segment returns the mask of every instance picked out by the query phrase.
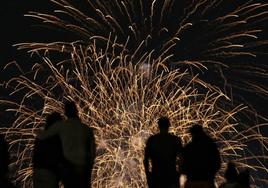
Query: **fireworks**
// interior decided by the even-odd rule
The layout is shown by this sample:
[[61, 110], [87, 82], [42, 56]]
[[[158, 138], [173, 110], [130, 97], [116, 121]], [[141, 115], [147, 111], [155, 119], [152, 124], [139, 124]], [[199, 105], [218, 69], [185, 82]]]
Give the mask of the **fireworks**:
[[[230, 111], [220, 108], [219, 104], [228, 99], [224, 94], [207, 85], [197, 78], [191, 79], [187, 84], [184, 78], [192, 76], [187, 72], [180, 72], [180, 70], [169, 70], [164, 61], [150, 63], [150, 61], [135, 64], [128, 60], [124, 53], [119, 56], [111, 56], [104, 52], [96, 52], [95, 46], [89, 46], [85, 52], [73, 48], [71, 61], [54, 65], [48, 58], [44, 57], [42, 62], [34, 72], [35, 79], [27, 79], [23, 77], [13, 78], [17, 85], [15, 92], [24, 91], [26, 96], [20, 104], [13, 109], [20, 115], [12, 128], [7, 130], [7, 135], [11, 138], [21, 138], [12, 142], [13, 146], [20, 142], [19, 153], [16, 163], [21, 164], [18, 173], [18, 180], [23, 180], [25, 188], [29, 186], [32, 170], [29, 166], [31, 162], [31, 155], [35, 133], [43, 124], [44, 115], [53, 111], [62, 111], [62, 101], [67, 98], [77, 101], [80, 111], [80, 116], [83, 122], [95, 128], [98, 148], [93, 175], [92, 187], [145, 187], [145, 177], [142, 164], [144, 143], [150, 134], [157, 132], [156, 119], [161, 115], [166, 115], [171, 118], [172, 126], [171, 131], [182, 138], [185, 144], [189, 139], [188, 128], [195, 122], [203, 123], [207, 131], [217, 139], [221, 149], [221, 153], [224, 159], [235, 158], [243, 166], [250, 166], [258, 171], [262, 168], [261, 163], [254, 165], [247, 164], [247, 155], [240, 153], [247, 150], [246, 143], [248, 139], [253, 139], [261, 144], [265, 144], [265, 138], [257, 131], [260, 125], [245, 130], [241, 133], [238, 133], [235, 115], [245, 107], [239, 106]], [[27, 98], [43, 101], [44, 107], [33, 110], [27, 103]], [[48, 69], [50, 73], [45, 81], [38, 85], [34, 80], [38, 79], [40, 69]], [[195, 85], [202, 87], [207, 86], [207, 93], [199, 93], [193, 86]], [[253, 158], [260, 159], [264, 157], [253, 156]]]
[[[16, 181], [22, 181], [24, 187], [31, 187], [31, 159], [33, 142], [37, 132], [43, 125], [45, 115], [53, 111], [61, 112], [65, 98], [77, 101], [82, 121], [95, 129], [98, 148], [93, 174], [92, 187], [146, 187], [146, 181], [142, 164], [144, 144], [147, 138], [157, 131], [156, 120], [160, 115], [167, 115], [171, 120], [171, 131], [182, 138], [184, 144], [189, 141], [188, 128], [195, 122], [202, 123], [207, 131], [218, 141], [224, 164], [230, 160], [234, 160], [242, 167], [248, 167], [255, 171], [267, 174], [267, 170], [263, 161], [267, 152], [267, 138], [262, 136], [260, 129], [267, 124], [243, 124], [236, 120], [240, 113], [248, 115], [247, 106], [239, 105], [240, 101], [234, 101], [227, 91], [229, 86], [255, 91], [257, 84], [243, 88], [249, 78], [246, 73], [254, 68], [241, 69], [240, 57], [245, 56], [254, 57], [259, 53], [264, 53], [260, 48], [268, 43], [256, 36], [263, 31], [258, 25], [267, 19], [268, 4], [250, 2], [240, 3], [226, 12], [220, 11], [213, 16], [208, 15], [225, 5], [227, 1], [194, 1], [184, 5], [180, 2], [155, 0], [151, 1], [87, 1], [88, 12], [80, 10], [63, 0], [52, 0], [60, 8], [52, 14], [32, 12], [26, 16], [36, 17], [63, 30], [73, 32], [76, 39], [71, 42], [66, 41], [47, 43], [26, 43], [18, 45], [21, 50], [25, 48], [34, 53], [42, 54], [42, 61], [33, 66], [31, 72], [13, 78], [7, 85], [14, 86], [14, 93], [21, 92], [26, 93], [20, 102], [0, 101], [11, 105], [11, 110], [17, 112], [17, 119], [11, 128], [3, 130], [18, 154], [16, 164], [18, 168]], [[219, 71], [215, 79], [218, 87], [211, 86], [216, 83], [198, 77], [199, 71], [204, 71], [204, 76]], [[263, 152], [258, 155], [253, 154], [247, 146], [249, 142], [254, 142]], [[51, 51], [68, 55], [62, 60], [57, 60], [49, 55]], [[264, 74], [264, 67], [260, 66], [253, 72], [257, 77]], [[237, 75], [243, 75], [241, 81], [232, 78], [238, 70], [242, 72]], [[254, 185], [266, 180], [253, 176]], [[222, 181], [222, 169], [217, 178], [217, 183]], [[33, 100], [40, 105], [29, 104]], [[229, 66], [229, 75], [224, 72]], [[260, 93], [265, 93], [265, 90], [256, 90]]]
[[[87, 1], [78, 5], [74, 6], [67, 1], [61, 0], [52, 0], [58, 8], [52, 14], [45, 13], [31, 12], [26, 15], [42, 20], [46, 25], [50, 25], [73, 34], [73, 41], [79, 41], [85, 48], [94, 38], [97, 42], [97, 48], [103, 48], [110, 39], [110, 35], [114, 38], [114, 42], [119, 52], [123, 49], [128, 51], [131, 55], [131, 59], [137, 62], [147, 53], [151, 53], [154, 59], [172, 56], [169, 60], [169, 67], [173, 67], [183, 69], [192, 69], [194, 77], [197, 73], [205, 74], [202, 79], [214, 84], [225, 92], [229, 96], [236, 93], [230, 90], [240, 91], [256, 92], [262, 95], [267, 95], [267, 89], [263, 86], [261, 81], [252, 82], [252, 77], [248, 72], [252, 74], [254, 78], [267, 78], [266, 72], [267, 66], [261, 62], [257, 55], [263, 55], [267, 54], [267, 45], [268, 41], [265, 35], [268, 29], [264, 27], [268, 17], [268, 4], [260, 1], [243, 1], [235, 2], [227, 0], [214, 1], [212, 0], [177, 1], [173, 0], [158, 0], [142, 1], [124, 0], [120, 1], [116, 0], [110, 1]], [[36, 50], [55, 50], [63, 52], [68, 52], [73, 43], [70, 43], [70, 39], [65, 41], [49, 43], [27, 43], [19, 47]], [[235, 101], [245, 103], [239, 97], [235, 97]], [[208, 67], [208, 71], [203, 68]]]

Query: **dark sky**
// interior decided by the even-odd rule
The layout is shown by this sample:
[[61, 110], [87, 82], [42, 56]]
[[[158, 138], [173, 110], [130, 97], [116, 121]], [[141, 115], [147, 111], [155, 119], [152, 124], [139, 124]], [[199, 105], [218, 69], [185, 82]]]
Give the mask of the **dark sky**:
[[[37, 0], [39, 1], [31, 0], [9, 0], [1, 2], [0, 11], [0, 21], [1, 25], [0, 29], [1, 33], [0, 38], [1, 43], [0, 46], [0, 82], [6, 81], [18, 72], [14, 67], [8, 69], [3, 72], [3, 68], [8, 62], [16, 61], [22, 63], [26, 66], [31, 67], [31, 60], [27, 54], [23, 51], [18, 51], [12, 45], [22, 42], [26, 42], [32, 39], [36, 38], [38, 33], [32, 32], [34, 30], [30, 23], [32, 23], [30, 19], [23, 16], [29, 10], [35, 10], [34, 6], [35, 7], [44, 9], [43, 0]], [[11, 120], [12, 114], [4, 112], [4, 106], [0, 104], [0, 118], [1, 126], [9, 126]], [[0, 98], [6, 98], [9, 92], [7, 89], [0, 87]]]
[[[1, 24], [0, 29], [1, 33], [0, 38], [1, 43], [0, 48], [0, 70], [9, 62], [13, 61], [17, 61], [25, 67], [30, 67], [34, 61], [34, 59], [29, 58], [29, 54], [24, 51], [16, 51], [16, 48], [11, 45], [22, 42], [39, 41], [48, 41], [59, 40], [62, 38], [65, 40], [70, 37], [66, 34], [57, 32], [40, 27], [39, 22], [31, 18], [22, 16], [26, 13], [31, 10], [44, 12], [48, 12], [52, 10], [52, 4], [47, 0], [6, 0], [1, 2], [0, 11], [0, 22]], [[258, 106], [258, 110], [262, 113], [268, 115], [265, 104], [268, 104], [267, 98], [258, 98], [254, 94], [245, 96], [250, 100], [255, 102], [254, 106]], [[13, 74], [15, 69], [8, 69], [8, 70], [0, 72], [1, 74], [0, 81], [8, 80]], [[1, 88], [1, 98], [6, 95], [6, 91]], [[267, 61], [263, 57], [261, 61]], [[264, 82], [268, 82], [265, 79]], [[71, 0], [74, 2], [78, 2]], [[0, 113], [2, 113], [1, 109]]]
[[22, 59], [19, 56], [23, 54], [16, 51], [12, 45], [17, 43], [30, 41], [34, 41], [34, 40], [42, 37], [44, 41], [48, 38], [54, 38], [48, 35], [51, 35], [46, 31], [42, 31], [41, 27], [37, 27], [33, 19], [22, 16], [31, 10], [40, 10], [46, 12], [50, 10], [48, 1], [44, 0], [10, 0], [1, 2], [1, 10], [0, 14], [1, 22], [1, 57], [1, 64], [2, 66], [5, 62], [12, 61], [15, 59]]
[[[23, 42], [32, 42], [30, 41], [46, 42], [70, 38], [70, 35], [63, 32], [58, 32], [55, 30], [42, 27], [40, 21], [29, 17], [25, 17], [24, 14], [26, 14], [30, 11], [37, 11], [45, 13], [51, 12], [55, 8], [53, 4], [47, 0], [7, 0], [2, 2], [1, 1], [0, 12], [0, 22], [1, 24], [0, 29], [1, 33], [0, 38], [1, 43], [0, 48], [1, 51], [0, 56], [0, 63], [1, 70], [8, 62], [15, 61], [21, 63], [25, 66], [30, 66], [33, 61], [25, 51], [18, 51], [12, 45]], [[5, 71], [1, 73], [1, 81], [5, 80], [10, 76], [10, 72]]]

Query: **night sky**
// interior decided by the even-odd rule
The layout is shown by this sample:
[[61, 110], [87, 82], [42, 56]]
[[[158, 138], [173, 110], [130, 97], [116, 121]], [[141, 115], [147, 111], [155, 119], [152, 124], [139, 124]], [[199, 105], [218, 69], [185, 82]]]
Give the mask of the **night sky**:
[[[67, 40], [72, 40], [72, 36], [68, 34], [45, 28], [44, 28], [39, 25], [39, 22], [28, 17], [24, 17], [23, 14], [30, 10], [36, 10], [46, 12], [52, 9], [51, 5], [45, 0], [6, 0], [1, 2], [0, 9], [0, 22], [1, 24], [0, 29], [1, 33], [0, 38], [0, 66], [1, 70], [0, 77], [0, 83], [6, 81], [19, 72], [12, 68], [2, 71], [3, 67], [8, 63], [14, 61], [24, 65], [26, 69], [31, 67], [36, 60], [35, 58], [30, 58], [28, 54], [24, 51], [17, 51], [15, 47], [11, 46], [17, 43], [24, 42], [37, 41], [42, 42], [58, 40], [62, 39]], [[240, 93], [246, 99], [253, 101], [253, 106], [257, 109], [260, 114], [264, 115], [268, 115], [267, 107], [268, 103], [267, 97], [260, 97], [253, 93], [246, 93]], [[0, 127], [8, 127], [12, 121], [13, 114], [4, 112], [6, 106], [0, 105]], [[0, 99], [9, 98], [8, 94], [10, 91], [2, 87], [0, 89]], [[258, 60], [263, 63], [267, 63], [267, 56], [261, 56]], [[263, 130], [264, 135], [268, 136], [268, 127], [267, 130]], [[263, 34], [266, 35], [264, 38], [268, 38], [268, 33], [267, 31]], [[261, 82], [264, 83], [268, 83], [264, 78]]]
[[[31, 10], [38, 11], [48, 13], [55, 8], [46, 0], [22, 0], [24, 1], [16, 0], [2, 1], [0, 8], [1, 30], [0, 40], [1, 42], [0, 65], [1, 71], [5, 65], [10, 62], [15, 61], [22, 65], [25, 69], [30, 68], [37, 59], [33, 58], [30, 58], [26, 51], [18, 51], [12, 45], [23, 42], [29, 42], [34, 41], [43, 42], [58, 41], [62, 40], [69, 41], [75, 40], [72, 35], [64, 32], [49, 28], [44, 27], [44, 24], [41, 26], [40, 22], [32, 18], [22, 16]], [[268, 101], [267, 97], [263, 95], [261, 96], [251, 92], [242, 92], [237, 94], [243, 97], [245, 101], [249, 100], [252, 106], [257, 109], [258, 113], [267, 116], [268, 114], [266, 106], [268, 105]], [[1, 72], [0, 82], [6, 81], [17, 73], [13, 67]], [[260, 55], [254, 60], [266, 65], [267, 60], [267, 56]], [[267, 87], [267, 80], [265, 79], [257, 78], [257, 80], [252, 79], [253, 83], [256, 81]], [[268, 28], [267, 24], [263, 33], [262, 36], [264, 39], [268, 39]], [[3, 88], [1, 88], [1, 98], [6, 97], [8, 92]], [[1, 119], [6, 119], [6, 114], [3, 114], [3, 107], [1, 107], [0, 114]], [[205, 76], [207, 80], [213, 82], [213, 75], [209, 75], [209, 77]], [[83, 5], [78, 3], [78, 5], [76, 1], [69, 1], [75, 3], [75, 5], [83, 7]]]
[[[30, 58], [24, 53], [26, 52], [16, 51], [16, 47], [12, 47], [12, 45], [22, 42], [26, 42], [38, 40], [39, 41], [46, 41], [49, 39], [54, 40], [62, 35], [55, 35], [54, 31], [53, 34], [41, 27], [39, 23], [28, 17], [22, 16], [27, 13], [31, 10], [40, 10], [46, 12], [52, 9], [50, 5], [46, 0], [37, 0], [39, 1], [31, 0], [26, 0], [22, 1], [16, 0], [8, 0], [10, 1], [5, 1], [1, 3], [1, 25], [1, 67], [8, 62], [15, 60], [21, 62], [28, 62]], [[25, 66], [29, 65], [29, 63], [25, 63]], [[1, 75], [1, 79], [3, 78]]]
[[[10, 79], [13, 75], [18, 73], [15, 68], [11, 68], [5, 71], [2, 71], [4, 66], [8, 63], [14, 61], [20, 62], [24, 62], [26, 66], [29, 65], [28, 61], [31, 61], [25, 53], [26, 52], [18, 52], [12, 45], [17, 43], [29, 40], [33, 36], [29, 34], [29, 30], [31, 29], [27, 23], [29, 23], [27, 18], [23, 17], [23, 14], [36, 5], [33, 3], [37, 1], [27, 0], [25, 1], [13, 0], [10, 1], [5, 1], [1, 2], [0, 10], [1, 28], [1, 33], [0, 37], [1, 45], [0, 49], [1, 49], [0, 59], [1, 65], [1, 82], [8, 81], [6, 80]], [[1, 104], [0, 112], [1, 122], [1, 126], [5, 127], [10, 125], [12, 116], [12, 114], [4, 112], [5, 107]], [[8, 97], [9, 90], [1, 87], [1, 99]]]
[[[24, 1], [16, 0], [9, 0], [1, 2], [0, 10], [1, 28], [1, 32], [0, 39], [1, 43], [0, 50], [1, 50], [0, 57], [0, 67], [1, 71], [0, 75], [0, 82], [3, 83], [19, 73], [18, 69], [12, 66], [3, 71], [2, 71], [6, 64], [12, 62], [16, 62], [21, 65], [27, 70], [39, 59], [34, 57], [32, 59], [30, 56], [25, 50], [18, 50], [12, 45], [24, 42], [37, 41], [44, 42], [51, 41], [59, 39], [65, 39], [69, 37], [67, 34], [62, 33], [42, 27], [39, 22], [28, 17], [24, 17], [24, 14], [28, 13], [30, 10], [34, 11], [39, 10], [43, 12], [47, 12], [53, 8], [46, 0], [22, 0]], [[0, 118], [1, 126], [6, 127], [10, 126], [12, 122], [13, 114], [5, 112], [5, 106], [1, 105], [0, 108]], [[8, 95], [11, 91], [0, 86], [0, 91], [1, 93], [0, 98], [3, 99], [12, 99], [16, 98]]]

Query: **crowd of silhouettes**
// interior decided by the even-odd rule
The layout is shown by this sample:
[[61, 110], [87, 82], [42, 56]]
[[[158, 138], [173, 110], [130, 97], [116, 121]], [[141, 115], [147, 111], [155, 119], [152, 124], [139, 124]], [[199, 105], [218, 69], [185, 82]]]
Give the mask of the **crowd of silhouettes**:
[[[204, 131], [202, 125], [194, 124], [189, 130], [191, 137], [191, 141], [184, 146], [183, 147], [180, 138], [169, 133], [170, 122], [168, 117], [160, 117], [158, 120], [159, 133], [149, 137], [146, 144], [144, 155], [144, 165], [148, 188], [179, 188], [181, 184], [179, 176], [183, 175], [186, 176], [186, 181], [184, 184], [184, 188], [215, 188], [215, 177], [221, 166], [221, 158], [219, 150], [215, 140]], [[220, 188], [250, 188], [250, 178], [248, 169], [238, 174], [233, 163], [229, 163], [225, 174], [226, 182], [221, 185]]]
[[[65, 119], [60, 113], [54, 112], [47, 116], [44, 128], [37, 136], [34, 144], [33, 161], [33, 182], [34, 188], [58, 188], [63, 185], [66, 188], [87, 188], [91, 187], [91, 175], [96, 154], [96, 147], [93, 129], [81, 122], [76, 104], [72, 101], [67, 101], [64, 107]], [[221, 166], [221, 159], [219, 150], [215, 141], [205, 131], [201, 125], [195, 124], [189, 130], [191, 138], [190, 142], [183, 146], [180, 138], [170, 133], [169, 128], [171, 124], [168, 117], [160, 117], [158, 120], [159, 133], [151, 136], [147, 140], [144, 152], [144, 166], [147, 182], [149, 188], [179, 188], [181, 184], [180, 180], [181, 174], [187, 177], [183, 188], [215, 188], [215, 176]], [[218, 188], [250, 188], [250, 178], [248, 169], [239, 173], [234, 163], [230, 162], [227, 166], [224, 176], [226, 181]], [[8, 151], [8, 145], [5, 140], [3, 135], [0, 135], [0, 188], [14, 188], [8, 178], [8, 166], [10, 162]]]

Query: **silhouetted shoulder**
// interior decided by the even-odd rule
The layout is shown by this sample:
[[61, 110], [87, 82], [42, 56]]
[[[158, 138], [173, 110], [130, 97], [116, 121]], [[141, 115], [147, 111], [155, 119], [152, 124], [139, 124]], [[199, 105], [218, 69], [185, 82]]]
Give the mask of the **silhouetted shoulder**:
[[146, 142], [148, 143], [151, 142], [156, 139], [156, 138], [158, 134], [154, 135], [151, 135], [150, 138], [149, 136]]
[[172, 134], [169, 134], [172, 139], [174, 139], [174, 141], [182, 142], [181, 141], [180, 137], [177, 136]]
[[159, 134], [154, 134], [156, 135], [152, 135], [148, 138], [147, 142], [151, 142], [158, 138], [159, 136]]
[[157, 142], [161, 140], [162, 141], [166, 140], [172, 143], [182, 144], [181, 143], [181, 139], [178, 137], [172, 134], [156, 134], [151, 136], [150, 136], [147, 141], [147, 144], [151, 143], [152, 141], [152, 143]]

